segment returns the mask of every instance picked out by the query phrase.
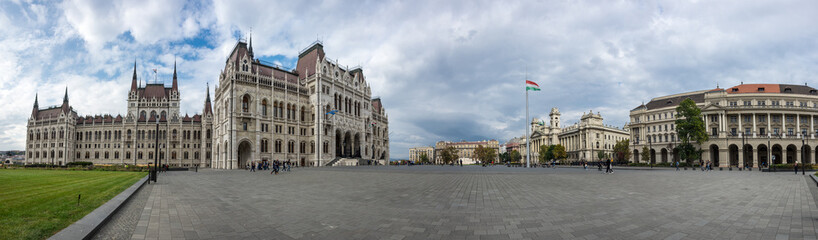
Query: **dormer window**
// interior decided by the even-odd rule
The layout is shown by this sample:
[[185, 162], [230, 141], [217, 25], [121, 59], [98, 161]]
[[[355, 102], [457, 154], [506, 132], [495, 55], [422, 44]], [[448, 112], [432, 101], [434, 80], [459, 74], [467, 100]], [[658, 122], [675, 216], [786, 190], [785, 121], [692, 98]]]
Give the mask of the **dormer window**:
[[760, 92], [764, 92], [765, 90], [765, 88], [763, 87], [759, 87], [757, 91]]
[[671, 100], [669, 100], [665, 103], [669, 105], [673, 103], [673, 101]]
[[784, 92], [792, 92], [792, 89], [790, 88], [786, 88], [785, 87]]
[[818, 93], [818, 91], [817, 91], [814, 89], [809, 91], [810, 94], [814, 94]]
[[732, 88], [732, 92], [737, 92], [740, 90], [737, 88]]

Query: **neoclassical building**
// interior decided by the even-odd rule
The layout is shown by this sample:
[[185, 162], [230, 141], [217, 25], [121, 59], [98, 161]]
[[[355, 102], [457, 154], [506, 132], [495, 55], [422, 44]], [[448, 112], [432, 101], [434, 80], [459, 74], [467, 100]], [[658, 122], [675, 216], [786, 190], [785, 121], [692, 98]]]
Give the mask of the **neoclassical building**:
[[532, 132], [531, 137], [532, 161], [536, 161], [539, 154], [538, 150], [539, 146], [560, 144], [566, 148], [567, 155], [567, 160], [572, 161], [598, 161], [597, 154], [601, 152], [608, 154], [612, 154], [615, 145], [617, 141], [625, 140], [629, 138], [629, 134], [627, 130], [604, 124], [602, 116], [598, 113], [589, 112], [582, 115], [578, 123], [562, 128], [560, 126], [560, 118], [561, 114], [557, 108], [552, 108], [549, 115], [551, 119], [550, 124], [546, 126], [544, 122], [534, 118], [531, 123]]
[[[456, 150], [458, 156], [458, 160], [462, 160], [463, 164], [474, 164], [479, 162], [476, 158], [475, 150], [479, 147], [487, 148], [491, 148], [495, 150], [495, 153], [499, 153], [499, 142], [496, 140], [468, 141], [463, 140], [463, 141], [458, 142], [440, 141], [436, 143], [434, 151], [434, 163], [438, 164], [442, 163], [442, 158], [440, 152], [444, 149], [450, 146]], [[498, 156], [495, 156], [495, 161], [496, 161]]]
[[[818, 89], [804, 85], [770, 84], [743, 84], [725, 89], [719, 88], [678, 94], [654, 98], [649, 103], [641, 105], [630, 111], [630, 124], [633, 154], [632, 162], [666, 162], [678, 160], [678, 154], [672, 149], [679, 144], [674, 127], [676, 108], [681, 101], [690, 98], [701, 108], [709, 139], [697, 148], [703, 149], [702, 160], [714, 162], [714, 166], [757, 167], [759, 163], [814, 163], [814, 158], [818, 156], [818, 140], [815, 140], [818, 130], [815, 125], [818, 120]], [[649, 147], [649, 159], [641, 159], [640, 152], [645, 147]]]
[[322, 42], [316, 42], [300, 52], [295, 70], [288, 70], [255, 58], [251, 39], [249, 43], [239, 41], [226, 59], [224, 68], [219, 75], [219, 84], [215, 89], [214, 114], [215, 153], [212, 167], [227, 169], [243, 168], [252, 161], [288, 160], [302, 166], [316, 166], [386, 164], [389, 158], [388, 118], [380, 98], [371, 96], [371, 90], [361, 67], [348, 68], [325, 56]]
[[410, 148], [409, 151], [410, 151], [409, 156], [409, 160], [415, 162], [420, 162], [421, 158], [421, 156], [425, 153], [429, 161], [433, 162], [435, 158], [434, 151], [435, 153], [435, 148], [430, 146], [422, 146], [424, 147], [420, 147]]
[[70, 106], [67, 88], [61, 105], [40, 109], [36, 95], [32, 112], [27, 124], [26, 164], [37, 163], [47, 163], [63, 165], [70, 162], [85, 161], [97, 164], [149, 164], [158, 160], [175, 167], [209, 167], [212, 156], [211, 145], [212, 135], [211, 126], [213, 119], [209, 92], [203, 106], [203, 113], [190, 116], [180, 114], [180, 104], [181, 94], [179, 90], [175, 64], [171, 87], [167, 87], [161, 83], [137, 84], [136, 63], [128, 96], [126, 116], [106, 114], [91, 116], [78, 116], [77, 112]]

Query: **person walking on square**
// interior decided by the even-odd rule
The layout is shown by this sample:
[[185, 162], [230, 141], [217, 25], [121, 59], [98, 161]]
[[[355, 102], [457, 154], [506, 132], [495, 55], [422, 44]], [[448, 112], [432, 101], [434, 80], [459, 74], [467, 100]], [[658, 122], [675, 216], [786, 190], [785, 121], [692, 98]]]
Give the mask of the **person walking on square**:
[[794, 164], [794, 171], [797, 176], [798, 173], [798, 164], [796, 161]]
[[250, 171], [253, 172], [255, 172], [255, 168], [256, 166], [254, 161], [251, 165]]
[[679, 168], [679, 163], [677, 160], [675, 163], [676, 167], [676, 171], [677, 171], [681, 170]]

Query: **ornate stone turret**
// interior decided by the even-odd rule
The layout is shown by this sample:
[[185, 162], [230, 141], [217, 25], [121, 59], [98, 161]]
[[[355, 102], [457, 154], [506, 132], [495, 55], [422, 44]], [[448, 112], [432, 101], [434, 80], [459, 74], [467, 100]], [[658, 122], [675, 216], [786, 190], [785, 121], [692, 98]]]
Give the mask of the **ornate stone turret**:
[[560, 117], [561, 115], [558, 109], [559, 108], [553, 107], [555, 108], [552, 108], [550, 113], [549, 115], [551, 119], [551, 121], [550, 123], [552, 128], [560, 128]]

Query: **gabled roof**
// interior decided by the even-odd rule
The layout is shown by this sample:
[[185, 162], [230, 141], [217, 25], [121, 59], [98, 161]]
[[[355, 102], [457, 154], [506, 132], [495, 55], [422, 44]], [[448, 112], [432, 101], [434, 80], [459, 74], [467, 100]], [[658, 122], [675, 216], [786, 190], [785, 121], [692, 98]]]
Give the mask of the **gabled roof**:
[[325, 54], [323, 49], [323, 45], [319, 42], [315, 42], [309, 47], [305, 50], [300, 53], [299, 56], [296, 67], [296, 71], [302, 76], [308, 77], [316, 73], [316, 67], [317, 61], [321, 61], [325, 58]]

